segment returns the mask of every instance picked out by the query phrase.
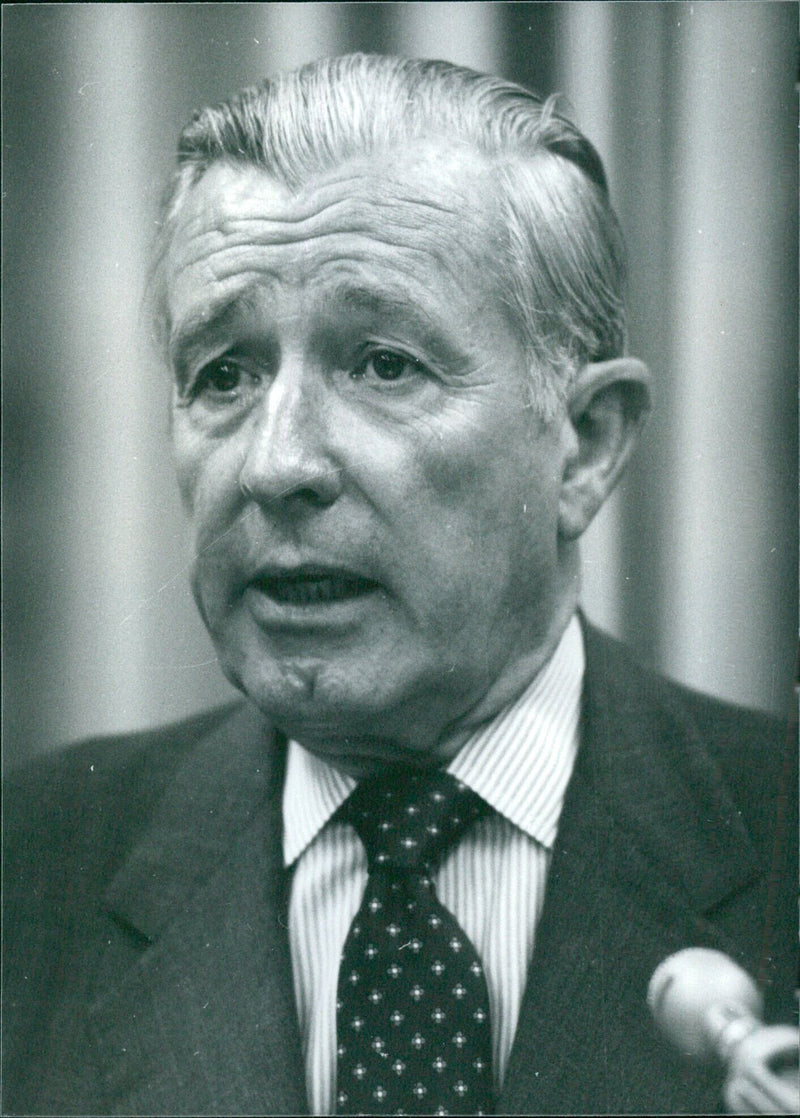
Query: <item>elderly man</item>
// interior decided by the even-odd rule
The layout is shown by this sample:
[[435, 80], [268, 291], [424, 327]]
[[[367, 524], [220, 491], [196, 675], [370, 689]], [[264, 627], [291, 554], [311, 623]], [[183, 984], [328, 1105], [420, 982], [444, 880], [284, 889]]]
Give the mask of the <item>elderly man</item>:
[[781, 731], [763, 717], [698, 696], [644, 673], [579, 616], [579, 538], [618, 480], [648, 408], [648, 371], [625, 353], [621, 242], [598, 154], [572, 125], [520, 87], [447, 64], [352, 55], [307, 66], [198, 113], [183, 133], [152, 284], [174, 382], [171, 431], [181, 492], [195, 533], [193, 591], [223, 668], [247, 701], [164, 730], [81, 746], [40, 763], [17, 780], [7, 871], [6, 933], [16, 938], [7, 966], [6, 1113], [121, 1114], [700, 1112], [719, 1107], [721, 1073], [674, 1057], [649, 1023], [647, 981], [661, 959], [684, 946], [718, 947], [764, 980], [773, 1017], [790, 1006], [791, 976]]

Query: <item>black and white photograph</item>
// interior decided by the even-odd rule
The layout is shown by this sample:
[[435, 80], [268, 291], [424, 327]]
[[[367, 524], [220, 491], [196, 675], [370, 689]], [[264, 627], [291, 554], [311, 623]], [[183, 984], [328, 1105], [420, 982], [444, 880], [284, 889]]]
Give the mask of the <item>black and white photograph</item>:
[[38, 3], [2, 5], [3, 1115], [792, 1114], [798, 1112], [798, 4], [779, 0], [566, 0], [547, 3]]

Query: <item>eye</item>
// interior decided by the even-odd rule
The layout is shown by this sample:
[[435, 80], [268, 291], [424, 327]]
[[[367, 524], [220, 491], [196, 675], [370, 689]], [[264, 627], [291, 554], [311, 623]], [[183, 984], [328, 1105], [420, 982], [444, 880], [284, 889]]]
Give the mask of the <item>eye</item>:
[[197, 375], [191, 389], [191, 395], [193, 399], [203, 395], [220, 398], [233, 397], [243, 386], [243, 381], [246, 377], [249, 382], [257, 380], [256, 375], [244, 369], [239, 362], [229, 357], [221, 357], [204, 366]]
[[412, 375], [418, 375], [426, 372], [425, 366], [416, 359], [402, 353], [388, 349], [376, 349], [367, 354], [357, 367], [352, 371], [351, 376], [355, 379], [373, 378], [385, 382], [393, 382]]

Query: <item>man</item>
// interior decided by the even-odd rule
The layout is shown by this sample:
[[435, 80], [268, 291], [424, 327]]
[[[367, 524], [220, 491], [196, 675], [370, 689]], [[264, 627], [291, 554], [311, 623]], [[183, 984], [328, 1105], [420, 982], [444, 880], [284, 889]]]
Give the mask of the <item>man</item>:
[[153, 284], [158, 316], [174, 378], [172, 436], [181, 491], [195, 533], [194, 594], [225, 671], [247, 701], [165, 730], [85, 745], [41, 763], [18, 779], [6, 872], [8, 935], [6, 1113], [704, 1112], [721, 1106], [721, 1073], [673, 1057], [647, 1020], [647, 981], [661, 959], [684, 946], [718, 947], [763, 980], [772, 1019], [791, 1010], [791, 881], [782, 732], [763, 717], [698, 696], [644, 673], [578, 616], [579, 538], [618, 480], [648, 409], [648, 371], [625, 353], [621, 244], [599, 157], [575, 128], [522, 88], [446, 64], [355, 55], [314, 64], [199, 113], [183, 133]]

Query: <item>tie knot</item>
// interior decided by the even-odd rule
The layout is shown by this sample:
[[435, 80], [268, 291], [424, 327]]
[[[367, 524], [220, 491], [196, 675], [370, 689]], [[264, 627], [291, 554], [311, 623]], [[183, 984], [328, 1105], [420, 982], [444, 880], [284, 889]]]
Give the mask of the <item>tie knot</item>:
[[355, 828], [367, 851], [369, 872], [381, 867], [428, 873], [435, 871], [447, 851], [473, 822], [489, 809], [480, 796], [450, 774], [442, 772], [410, 772], [404, 769], [363, 780], [339, 810], [338, 817]]

